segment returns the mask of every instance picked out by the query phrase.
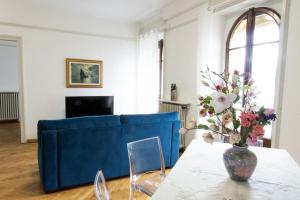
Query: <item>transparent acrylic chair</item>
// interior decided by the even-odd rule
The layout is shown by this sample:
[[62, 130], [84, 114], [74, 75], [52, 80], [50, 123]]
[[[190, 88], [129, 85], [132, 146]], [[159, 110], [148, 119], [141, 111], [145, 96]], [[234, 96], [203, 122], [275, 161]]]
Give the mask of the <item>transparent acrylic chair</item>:
[[127, 146], [129, 159], [130, 169], [130, 193], [129, 200], [133, 200], [134, 193], [136, 190], [141, 192], [151, 197], [162, 181], [165, 177], [165, 164], [160, 141], [159, 137], [150, 138], [141, 140], [128, 143]]
[[109, 192], [107, 188], [104, 176], [101, 170], [97, 172], [94, 182], [94, 188], [97, 199], [98, 200], [110, 200], [110, 197]]

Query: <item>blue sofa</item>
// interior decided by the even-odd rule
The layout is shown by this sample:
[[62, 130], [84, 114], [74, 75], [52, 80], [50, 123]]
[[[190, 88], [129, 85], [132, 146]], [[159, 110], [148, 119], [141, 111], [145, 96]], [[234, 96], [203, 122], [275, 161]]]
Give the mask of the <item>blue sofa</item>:
[[97, 170], [102, 169], [107, 179], [115, 178], [129, 175], [129, 164], [127, 150], [127, 143], [133, 141], [156, 136], [160, 137], [164, 155], [166, 167], [170, 167], [174, 165], [178, 158], [179, 150], [179, 133], [180, 123], [177, 111], [170, 113], [145, 114], [141, 115], [120, 115], [82, 117], [56, 120], [40, 120], [38, 123], [38, 156], [39, 172], [44, 191], [49, 192], [93, 182]]

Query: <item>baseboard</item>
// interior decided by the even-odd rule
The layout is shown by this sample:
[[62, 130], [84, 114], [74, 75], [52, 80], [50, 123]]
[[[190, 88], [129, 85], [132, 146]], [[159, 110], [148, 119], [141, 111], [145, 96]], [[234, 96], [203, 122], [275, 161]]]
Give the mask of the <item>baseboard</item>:
[[27, 139], [27, 143], [37, 143], [37, 139]]
[[20, 121], [18, 120], [0, 120], [0, 123], [18, 123]]

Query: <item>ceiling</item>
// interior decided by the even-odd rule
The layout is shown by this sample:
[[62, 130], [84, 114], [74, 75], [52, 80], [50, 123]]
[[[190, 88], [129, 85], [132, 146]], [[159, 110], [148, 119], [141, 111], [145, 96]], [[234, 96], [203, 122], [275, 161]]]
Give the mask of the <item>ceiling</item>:
[[130, 23], [133, 22], [137, 22], [141, 20], [162, 8], [177, 0], [23, 0], [23, 2], [39, 7], [62, 12], [66, 13], [70, 13], [82, 16], [91, 17], [107, 20], [119, 22], [126, 22]]

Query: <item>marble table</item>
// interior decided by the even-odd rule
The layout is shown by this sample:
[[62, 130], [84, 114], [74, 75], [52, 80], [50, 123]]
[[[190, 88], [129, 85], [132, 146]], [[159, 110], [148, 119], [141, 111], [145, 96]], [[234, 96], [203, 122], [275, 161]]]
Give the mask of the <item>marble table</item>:
[[237, 200], [260, 199], [265, 200], [300, 199], [300, 168], [287, 151], [278, 149], [273, 149], [258, 147], [249, 147], [256, 155], [258, 159], [258, 164], [251, 178], [246, 182], [235, 182], [230, 179], [224, 166], [222, 156], [224, 151], [231, 146], [230, 144], [218, 143], [209, 144], [200, 140], [193, 140], [184, 153], [180, 158], [165, 180], [161, 184], [150, 200]]

